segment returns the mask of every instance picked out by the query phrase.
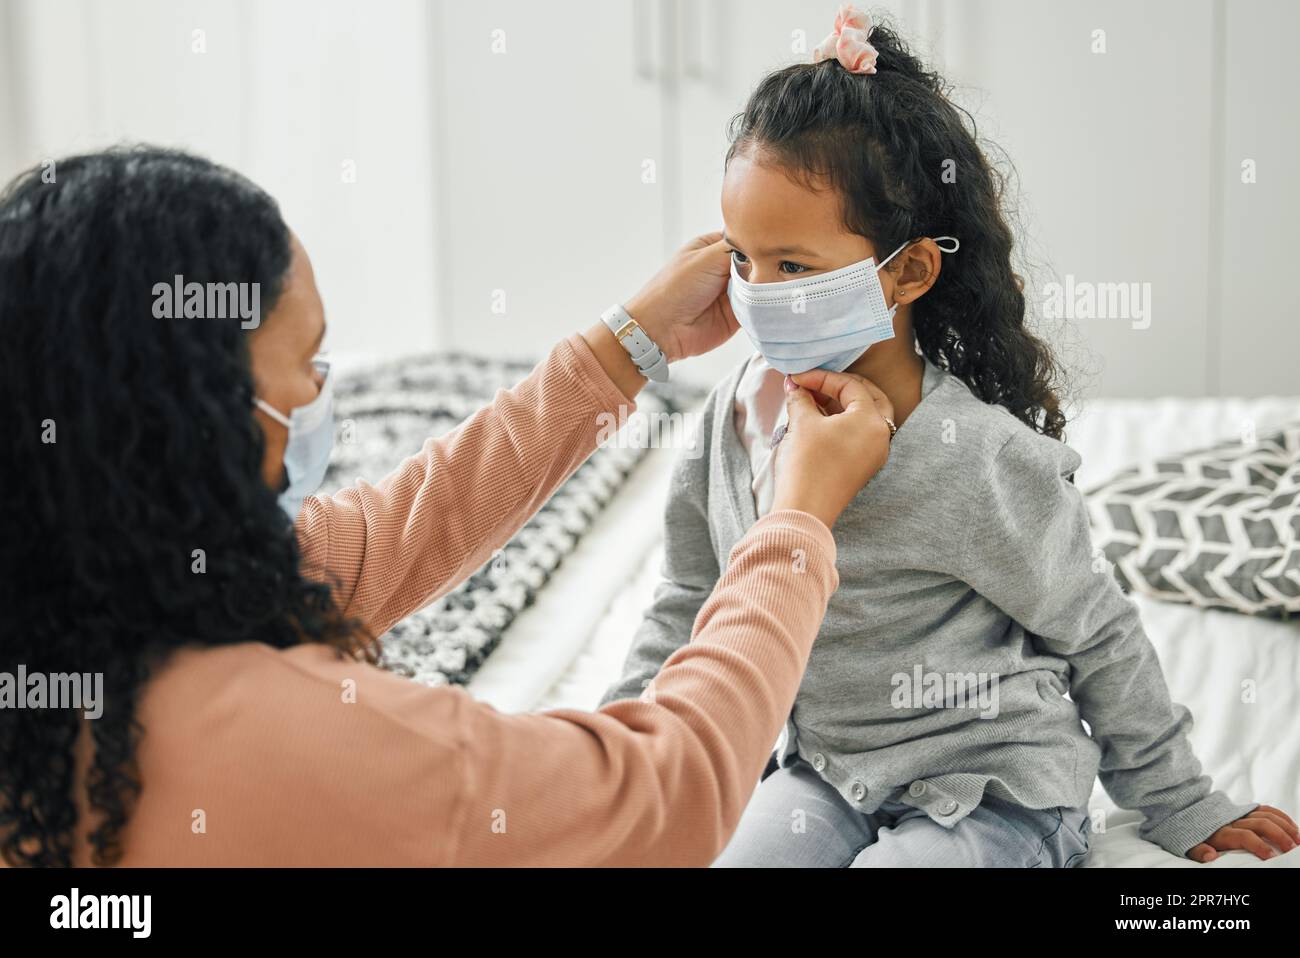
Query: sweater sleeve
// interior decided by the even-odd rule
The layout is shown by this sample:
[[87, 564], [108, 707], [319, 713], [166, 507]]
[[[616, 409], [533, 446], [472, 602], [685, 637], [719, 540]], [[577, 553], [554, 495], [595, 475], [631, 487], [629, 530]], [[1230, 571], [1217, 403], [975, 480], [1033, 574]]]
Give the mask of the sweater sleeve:
[[463, 791], [452, 833], [451, 865], [705, 866], [715, 858], [732, 835], [791, 706], [829, 598], [837, 585], [834, 541], [824, 525], [807, 514], [782, 509], [760, 520], [732, 551], [726, 572], [699, 613], [690, 643], [674, 652], [641, 698], [616, 701], [593, 713], [571, 710], [510, 717], [467, 699], [460, 721]]
[[332, 496], [314, 496], [307, 498], [296, 525], [304, 572], [331, 585], [343, 614], [360, 620], [376, 635], [456, 586], [500, 549], [594, 450], [603, 426], [622, 407], [629, 415], [636, 406], [613, 384], [580, 334], [556, 345], [551, 354], [514, 388], [498, 390], [493, 401], [445, 436], [427, 440], [422, 449], [375, 485], [362, 480]]
[[1145, 633], [1135, 604], [1123, 593], [1106, 561], [1094, 553], [1086, 506], [1079, 490], [1068, 479], [1080, 465], [1079, 455], [1062, 442], [1019, 430], [1001, 447], [982, 486], [974, 496], [961, 563], [965, 581], [1023, 626], [1039, 646], [1067, 660], [1071, 668], [1070, 694], [1101, 750], [1099, 778], [1118, 806], [1139, 811], [1146, 817], [1139, 834], [1180, 857], [1219, 828], [1259, 806], [1234, 803], [1223, 792], [1214, 790], [1187, 738], [1194, 721], [1188, 708], [1172, 702], [1154, 649]]
[[645, 614], [628, 651], [621, 677], [605, 692], [600, 705], [620, 699], [639, 697], [671, 654], [688, 642], [697, 616], [719, 579], [720, 572], [708, 525], [709, 432], [714, 405], [714, 393], [705, 404], [700, 417], [700, 431], [675, 464], [664, 514], [664, 552], [661, 581], [656, 587], [653, 602]]

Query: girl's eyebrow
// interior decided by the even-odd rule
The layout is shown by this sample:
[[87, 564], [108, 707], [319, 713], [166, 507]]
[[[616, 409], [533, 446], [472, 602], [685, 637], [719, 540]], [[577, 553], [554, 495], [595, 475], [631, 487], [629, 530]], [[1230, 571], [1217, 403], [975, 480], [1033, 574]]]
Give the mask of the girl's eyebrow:
[[[760, 254], [771, 257], [783, 255], [800, 255], [809, 257], [818, 258], [820, 254], [799, 246], [785, 246], [764, 250], [760, 250]], [[723, 237], [723, 241], [729, 245], [743, 252], [737, 244], [730, 240], [724, 232]]]

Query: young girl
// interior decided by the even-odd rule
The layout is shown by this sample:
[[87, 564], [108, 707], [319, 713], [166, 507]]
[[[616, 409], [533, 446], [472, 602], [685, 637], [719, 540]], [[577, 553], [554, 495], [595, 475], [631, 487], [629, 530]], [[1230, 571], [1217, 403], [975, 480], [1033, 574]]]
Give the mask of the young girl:
[[678, 461], [666, 510], [665, 577], [628, 656], [624, 677], [602, 700], [641, 696], [669, 654], [684, 643], [736, 540], [769, 508], [785, 418], [783, 376], [818, 367], [855, 372], [878, 385], [892, 402], [896, 429], [888, 462], [834, 525], [840, 578], [775, 757], [718, 865], [1073, 866], [1088, 853], [1089, 799], [1097, 774], [1117, 804], [1145, 814], [1141, 835], [1173, 853], [1207, 861], [1224, 848], [1248, 848], [1263, 858], [1294, 847], [1300, 834], [1286, 814], [1213, 791], [1188, 743], [1190, 712], [1172, 701], [1136, 610], [1092, 550], [1085, 506], [1071, 479], [1081, 460], [1061, 439], [1065, 422], [1053, 389], [1056, 367], [1047, 347], [1026, 328], [1023, 288], [1010, 263], [1013, 235], [1000, 213], [998, 180], [936, 75], [924, 69], [894, 34], [847, 6], [812, 62], [768, 75], [733, 122], [722, 200], [726, 239], [734, 251], [730, 301], [759, 352], [711, 392], [702, 419], [703, 456]]

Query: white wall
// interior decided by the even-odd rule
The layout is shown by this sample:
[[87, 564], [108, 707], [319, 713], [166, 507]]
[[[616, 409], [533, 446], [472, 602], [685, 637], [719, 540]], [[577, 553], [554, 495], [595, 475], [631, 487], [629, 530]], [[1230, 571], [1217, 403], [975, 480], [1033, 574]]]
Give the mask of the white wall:
[[[419, 0], [384, 0], [381, 18], [369, 6], [345, 0], [126, 0], [0, 0], [0, 85], [0, 110], [20, 111], [0, 160], [4, 178], [41, 160], [123, 141], [144, 141], [190, 149], [241, 170], [278, 198], [285, 217], [312, 256], [330, 324], [330, 351], [381, 353], [433, 348], [436, 288], [431, 66], [428, 57], [432, 29], [427, 6]], [[355, 163], [355, 182], [345, 182], [344, 162]], [[202, 31], [203, 52], [197, 52], [195, 31]]]
[[[255, 0], [0, 0], [0, 154], [0, 176], [49, 157], [126, 138], [184, 145], [240, 168], [273, 192], [313, 255], [332, 323], [331, 351], [391, 353], [441, 346], [533, 356], [632, 292], [670, 250], [694, 233], [718, 227], [725, 124], [766, 70], [796, 60], [796, 35], [810, 48], [830, 29], [835, 0]], [[1286, 0], [1062, 0], [899, 0], [884, 7], [958, 87], [957, 96], [1016, 163], [1032, 293], [1052, 278], [1151, 284], [1150, 326], [1118, 318], [1046, 323], [1086, 396], [1299, 394], [1300, 312], [1288, 269], [1300, 202], [1293, 170], [1300, 132], [1287, 65], [1300, 27], [1300, 5]], [[748, 350], [739, 340], [725, 352], [683, 365], [680, 374], [708, 382]], [[207, 53], [191, 52], [194, 29], [206, 30]], [[1240, 180], [1245, 159], [1257, 163], [1257, 183]], [[357, 183], [341, 181], [346, 160], [357, 162]], [[1095, 30], [1105, 30], [1106, 53], [1092, 52]]]
[[[1100, 366], [1090, 393], [1125, 396], [1300, 394], [1300, 312], [1296, 290], [1284, 280], [1290, 227], [1300, 216], [1300, 185], [1292, 173], [1300, 140], [1300, 120], [1286, 73], [1291, 41], [1300, 31], [1300, 5], [1282, 0], [1180, 0], [1173, 2], [1036, 3], [1029, 0], [950, 0], [932, 5], [939, 13], [947, 67], [957, 80], [978, 86], [966, 97], [1015, 159], [1033, 226], [1034, 251], [1061, 277], [1152, 284], [1151, 323], [1144, 329], [1122, 320], [1078, 320], [1071, 332], [1092, 355], [1071, 356]], [[1092, 30], [1105, 30], [1107, 53], [1090, 52]], [[1258, 162], [1258, 182], [1242, 183], [1242, 161]]]
[[[1043, 3], [1036, 0], [901, 0], [886, 7], [926, 56], [946, 73], [981, 130], [1007, 151], [1018, 175], [1026, 273], [1034, 307], [1041, 308], [1047, 282], [1130, 284], [1151, 296], [1142, 315], [1044, 320], [1041, 327], [1071, 369], [1076, 395], [1128, 396], [1299, 393], [1300, 317], [1279, 266], [1289, 251], [1287, 225], [1300, 218], [1300, 186], [1282, 172], [1295, 155], [1299, 125], [1283, 70], [1288, 39], [1298, 34], [1300, 6], [1280, 0], [1169, 0]], [[491, 348], [505, 329], [510, 345], [534, 352], [613, 297], [627, 296], [645, 272], [646, 231], [662, 225], [661, 256], [688, 236], [718, 227], [725, 123], [765, 72], [798, 58], [791, 45], [801, 35], [809, 49], [828, 31], [835, 4], [819, 0], [653, 0], [551, 4], [543, 9], [522, 1], [475, 4], [472, 14], [453, 0], [443, 5], [456, 39], [445, 46], [451, 76], [465, 76], [475, 95], [446, 103], [443, 128], [466, 152], [452, 159], [457, 197], [441, 226], [458, 237], [450, 286], [449, 340], [468, 349]], [[499, 229], [516, 253], [507, 271], [494, 260], [492, 280], [528, 306], [508, 321], [484, 321], [489, 281], [480, 261], [495, 254]], [[683, 373], [709, 382], [749, 348], [739, 340], [720, 353], [683, 365]], [[661, 107], [648, 106], [644, 79], [630, 80], [637, 57], [649, 57]], [[659, 178], [649, 186], [637, 178], [637, 156], [653, 157]], [[1242, 184], [1239, 164], [1253, 156], [1262, 170], [1258, 183]], [[487, 39], [493, 29], [503, 31], [511, 46], [493, 55]], [[560, 296], [533, 276], [544, 273], [571, 292]], [[544, 266], [530, 252], [554, 249]], [[1106, 52], [1094, 52], [1100, 29]], [[560, 102], [573, 112], [556, 118]]]
[[[1300, 4], [1262, 0], [1220, 0], [1225, 48], [1219, 124], [1219, 213], [1211, 222], [1213, 270], [1209, 296], [1216, 320], [1208, 351], [1218, 360], [1207, 380], [1207, 393], [1251, 395], [1272, 391], [1300, 392], [1300, 287], [1296, 283], [1300, 225], [1300, 118], [1292, 69], [1300, 26]], [[1253, 186], [1241, 183], [1241, 164], [1250, 158], [1257, 162], [1258, 180]]]

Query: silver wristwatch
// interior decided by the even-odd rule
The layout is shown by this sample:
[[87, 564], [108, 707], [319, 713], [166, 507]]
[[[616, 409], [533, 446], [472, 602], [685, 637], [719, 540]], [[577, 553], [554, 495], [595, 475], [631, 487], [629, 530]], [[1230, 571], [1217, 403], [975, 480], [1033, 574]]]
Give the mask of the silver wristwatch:
[[600, 317], [630, 356], [640, 372], [648, 378], [657, 382], [667, 382], [669, 378], [669, 366], [666, 357], [660, 348], [620, 304], [613, 304]]

